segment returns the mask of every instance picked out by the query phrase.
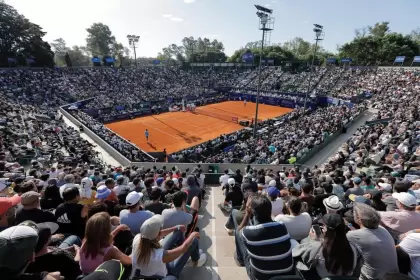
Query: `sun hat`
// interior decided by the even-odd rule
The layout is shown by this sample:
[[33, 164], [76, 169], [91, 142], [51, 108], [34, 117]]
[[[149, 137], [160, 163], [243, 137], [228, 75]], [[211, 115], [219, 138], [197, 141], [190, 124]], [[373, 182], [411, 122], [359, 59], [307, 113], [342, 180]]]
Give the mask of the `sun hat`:
[[104, 199], [108, 197], [111, 193], [111, 190], [109, 189], [104, 185], [103, 185], [99, 187], [98, 186], [96, 194], [96, 198], [100, 199]]
[[337, 211], [343, 208], [343, 204], [340, 202], [339, 198], [335, 195], [331, 195], [323, 200], [323, 203], [326, 208], [332, 210]]
[[21, 272], [33, 258], [34, 250], [38, 240], [38, 227], [27, 225], [24, 221], [24, 223], [6, 229], [0, 232], [0, 271], [4, 271], [9, 272], [6, 274], [11, 274], [12, 278]]
[[392, 196], [402, 204], [408, 207], [412, 207], [417, 205], [417, 202], [416, 197], [406, 192], [403, 192], [399, 193], [393, 193]]
[[2, 215], [8, 211], [11, 208], [15, 206], [21, 202], [21, 197], [17, 195], [16, 195], [12, 197], [0, 197], [0, 215]]
[[132, 206], [137, 204], [143, 196], [143, 194], [141, 193], [135, 192], [137, 191], [133, 191], [129, 193], [126, 198], [126, 203], [128, 206]]
[[155, 240], [158, 236], [160, 232], [163, 227], [164, 221], [162, 216], [160, 215], [154, 215], [143, 223], [140, 229], [141, 238], [144, 238], [150, 240]]

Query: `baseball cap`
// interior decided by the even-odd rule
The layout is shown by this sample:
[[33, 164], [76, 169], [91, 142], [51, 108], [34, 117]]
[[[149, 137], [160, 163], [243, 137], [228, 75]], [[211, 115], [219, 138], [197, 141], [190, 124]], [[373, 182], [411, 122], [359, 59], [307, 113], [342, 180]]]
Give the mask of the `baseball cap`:
[[34, 191], [30, 191], [21, 195], [21, 204], [24, 206], [31, 205], [38, 201], [41, 195], [38, 193]]
[[372, 189], [374, 190], [369, 190], [368, 193], [371, 194], [371, 198], [374, 199], [381, 199], [382, 197], [382, 192], [376, 189]]
[[270, 180], [268, 186], [271, 187], [276, 187], [276, 183], [277, 184], [275, 180]]
[[160, 215], [154, 215], [143, 223], [140, 229], [140, 231], [141, 237], [150, 240], [155, 240], [158, 236], [160, 232], [163, 227], [164, 221], [162, 216]]
[[143, 194], [141, 193], [135, 192], [137, 191], [133, 191], [129, 193], [126, 198], [126, 203], [128, 206], [132, 206], [138, 203], [143, 196]]
[[393, 193], [392, 196], [396, 199], [402, 204], [408, 207], [412, 207], [417, 205], [417, 202], [416, 197], [408, 193], [404, 192], [400, 193]]
[[[46, 245], [49, 240], [50, 237], [59, 229], [59, 225], [55, 223], [51, 222], [47, 222], [43, 223], [39, 223], [35, 225], [38, 229], [38, 240], [35, 249], [35, 253], [37, 253]], [[28, 224], [28, 222], [32, 222], [31, 221], [27, 221], [22, 223], [23, 224]]]
[[278, 197], [280, 193], [280, 191], [275, 187], [269, 187], [267, 190], [267, 192], [268, 196], [273, 197]]
[[22, 271], [32, 259], [38, 239], [38, 229], [35, 224], [30, 226], [24, 223], [6, 229], [0, 232], [0, 272], [6, 271], [6, 274], [11, 274], [12, 278]]
[[363, 196], [358, 196], [354, 194], [350, 194], [349, 197], [350, 200], [354, 202], [359, 203], [370, 204], [370, 200], [367, 198]]
[[160, 185], [161, 184], [164, 182], [164, 178], [162, 177], [160, 177], [156, 179], [156, 184]]
[[0, 197], [0, 215], [2, 215], [8, 211], [11, 208], [15, 206], [21, 202], [21, 197], [17, 195], [16, 195], [12, 197]]
[[389, 174], [393, 177], [400, 177], [401, 174], [398, 172], [394, 171]]
[[255, 193], [258, 192], [258, 184], [257, 186], [256, 182], [246, 182], [248, 183], [243, 183], [241, 188], [244, 193], [250, 191]]
[[100, 199], [104, 199], [108, 197], [111, 193], [111, 190], [109, 189], [104, 185], [103, 185], [99, 187], [98, 186], [96, 194], [96, 198]]
[[235, 179], [233, 178], [229, 178], [228, 181], [228, 185], [233, 186], [236, 184]]
[[356, 178], [352, 178], [352, 181], [357, 184], [360, 184], [362, 181], [360, 177], [354, 177]]
[[387, 191], [391, 191], [392, 189], [392, 185], [388, 183], [378, 183], [378, 184], [383, 190]]
[[344, 225], [344, 221], [342, 217], [339, 214], [335, 213], [327, 213], [329, 214], [325, 214], [318, 222], [326, 226], [327, 228], [335, 230], [336, 229], [341, 225], [345, 226]]

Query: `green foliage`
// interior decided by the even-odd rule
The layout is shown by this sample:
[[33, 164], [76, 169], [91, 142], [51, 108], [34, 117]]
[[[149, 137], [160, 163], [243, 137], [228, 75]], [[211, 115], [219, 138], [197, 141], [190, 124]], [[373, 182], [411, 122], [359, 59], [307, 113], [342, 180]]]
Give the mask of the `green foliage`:
[[35, 60], [34, 66], [47, 66], [49, 67], [54, 65], [53, 55], [54, 55], [49, 44], [41, 39], [46, 33], [42, 31], [41, 27], [31, 22], [22, 15], [21, 15], [11, 6], [0, 0], [0, 66], [8, 66], [8, 57], [15, 57], [21, 64], [26, 65], [26, 58], [32, 56]]
[[223, 43], [215, 39], [211, 41], [210, 39], [200, 37], [196, 39], [192, 36], [183, 38], [180, 45], [172, 44], [162, 49], [157, 58], [161, 60], [169, 61], [173, 63], [176, 62], [180, 63], [187, 62], [211, 63], [220, 62], [225, 62], [227, 58], [226, 54], [224, 52], [224, 47]]

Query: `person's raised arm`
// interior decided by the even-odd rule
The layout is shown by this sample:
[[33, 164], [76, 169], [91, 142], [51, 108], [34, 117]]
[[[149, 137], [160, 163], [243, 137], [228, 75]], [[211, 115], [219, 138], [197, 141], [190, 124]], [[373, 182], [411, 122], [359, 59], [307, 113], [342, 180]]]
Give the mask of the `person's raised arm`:
[[164, 264], [169, 263], [175, 260], [185, 253], [192, 244], [195, 238], [199, 238], [200, 234], [197, 232], [192, 232], [182, 245], [174, 249], [166, 251], [163, 256], [162, 261]]
[[[129, 256], [128, 256], [115, 247], [112, 247], [107, 254], [106, 260], [108, 260], [115, 259], [120, 261], [124, 266], [128, 266], [132, 264], [132, 258]], [[104, 259], [105, 261], [105, 258]]]

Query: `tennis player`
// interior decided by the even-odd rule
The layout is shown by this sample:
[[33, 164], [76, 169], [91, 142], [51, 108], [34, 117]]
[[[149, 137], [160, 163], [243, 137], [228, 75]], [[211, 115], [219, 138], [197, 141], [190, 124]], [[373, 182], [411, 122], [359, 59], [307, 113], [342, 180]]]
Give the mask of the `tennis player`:
[[248, 100], [244, 99], [244, 107], [246, 107], [247, 101]]
[[145, 136], [147, 143], [149, 139], [149, 132], [147, 128], [145, 131]]

